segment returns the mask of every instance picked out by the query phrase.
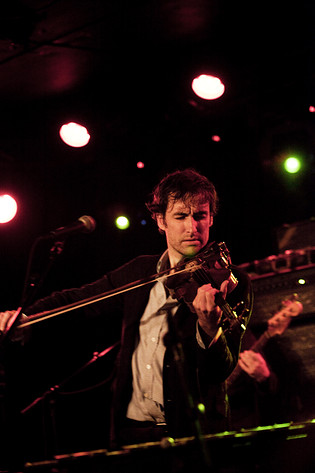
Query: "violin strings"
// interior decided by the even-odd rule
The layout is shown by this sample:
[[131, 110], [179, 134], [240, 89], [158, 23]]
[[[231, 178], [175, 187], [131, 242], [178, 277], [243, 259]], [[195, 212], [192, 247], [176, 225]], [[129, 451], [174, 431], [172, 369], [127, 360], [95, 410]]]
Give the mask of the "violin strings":
[[[202, 267], [196, 271], [195, 270], [194, 276], [197, 281], [197, 282], [206, 284], [210, 282], [215, 288], [215, 282], [211, 276], [205, 271], [204, 267], [200, 266]], [[220, 303], [218, 301], [218, 304], [224, 313], [228, 318], [234, 320], [239, 318], [234, 314], [233, 310], [228, 303], [225, 300]]]
[[209, 283], [213, 284], [214, 282], [212, 277], [208, 274], [207, 273], [203, 267], [201, 267], [201, 268], [195, 271], [194, 276], [196, 276], [196, 278], [195, 278], [198, 282], [206, 284]]

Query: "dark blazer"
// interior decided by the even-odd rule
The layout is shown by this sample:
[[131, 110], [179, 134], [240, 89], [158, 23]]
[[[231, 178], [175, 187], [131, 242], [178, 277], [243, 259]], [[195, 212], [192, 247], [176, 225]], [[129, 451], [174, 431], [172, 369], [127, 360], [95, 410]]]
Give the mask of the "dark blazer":
[[[238, 326], [224, 332], [217, 342], [207, 349], [200, 348], [196, 340], [196, 315], [190, 311], [185, 303], [181, 302], [172, 324], [175, 329], [173, 337], [166, 337], [166, 352], [164, 362], [164, 398], [165, 414], [170, 434], [175, 437], [185, 436], [194, 434], [194, 426], [196, 421], [200, 423], [204, 432], [218, 432], [226, 429], [227, 410], [226, 399], [225, 380], [236, 365], [243, 331]], [[101, 317], [104, 325], [112, 313], [119, 318], [120, 346], [116, 361], [116, 373], [113, 385], [113, 398], [111, 414], [111, 437], [113, 446], [119, 445], [119, 429], [124, 421], [127, 408], [132, 392], [131, 358], [138, 339], [140, 319], [147, 304], [152, 283], [84, 307], [84, 316], [90, 320]], [[27, 316], [100, 294], [135, 281], [146, 279], [155, 274], [159, 255], [138, 257], [106, 275], [97, 281], [77, 289], [71, 289], [58, 292], [38, 301], [26, 310]], [[240, 300], [244, 301], [248, 310], [245, 325], [248, 321], [251, 313], [252, 303], [251, 285], [248, 276], [234, 267], [233, 272], [240, 282], [227, 299], [233, 308]], [[200, 419], [196, 417], [199, 411], [191, 408], [190, 398], [195, 406], [201, 401], [207, 409]], [[176, 350], [180, 349], [179, 360], [174, 359], [174, 345]]]

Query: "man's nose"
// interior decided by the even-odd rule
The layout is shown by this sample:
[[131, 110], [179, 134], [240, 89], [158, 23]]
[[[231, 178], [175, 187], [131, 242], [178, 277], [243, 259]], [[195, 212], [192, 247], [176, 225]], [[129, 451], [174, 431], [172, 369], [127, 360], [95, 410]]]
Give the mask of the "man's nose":
[[196, 231], [197, 227], [197, 221], [191, 216], [192, 217], [188, 217], [187, 222], [187, 230], [192, 234]]

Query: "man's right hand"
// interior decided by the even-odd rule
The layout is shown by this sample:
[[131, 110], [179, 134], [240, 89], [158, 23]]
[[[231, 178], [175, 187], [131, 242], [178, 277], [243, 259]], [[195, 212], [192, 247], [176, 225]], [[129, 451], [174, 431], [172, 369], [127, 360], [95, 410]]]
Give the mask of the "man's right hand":
[[6, 329], [9, 321], [13, 316], [16, 312], [16, 310], [6, 310], [8, 311], [0, 312], [0, 333], [3, 333]]

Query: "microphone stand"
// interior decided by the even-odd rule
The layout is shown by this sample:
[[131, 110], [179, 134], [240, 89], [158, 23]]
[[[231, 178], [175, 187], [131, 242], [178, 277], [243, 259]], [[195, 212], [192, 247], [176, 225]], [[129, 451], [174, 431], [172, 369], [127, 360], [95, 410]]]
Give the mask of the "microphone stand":
[[[8, 341], [18, 342], [22, 343], [23, 337], [15, 337], [14, 332], [16, 327], [18, 326], [23, 315], [24, 310], [34, 299], [56, 259], [62, 252], [64, 247], [64, 240], [54, 241], [49, 250], [49, 260], [43, 272], [38, 276], [31, 272], [32, 265], [34, 264], [34, 255], [39, 243], [44, 239], [40, 237], [34, 241], [29, 255], [27, 269], [23, 289], [20, 305], [8, 322], [6, 328], [2, 333], [0, 330], [0, 348], [1, 356], [6, 349]], [[10, 421], [10, 431], [7, 436], [9, 440], [7, 441], [6, 448], [8, 452], [6, 461], [10, 468], [16, 469], [19, 471], [21, 459], [19, 455], [16, 455], [16, 450], [13, 445], [17, 443], [15, 430], [18, 422], [16, 415], [20, 416], [20, 413], [11, 413], [11, 417], [14, 417], [13, 422]]]
[[31, 273], [31, 269], [34, 258], [35, 250], [40, 241], [48, 241], [44, 237], [40, 237], [35, 240], [32, 246], [29, 257], [21, 301], [20, 305], [8, 322], [6, 327], [2, 334], [0, 331], [0, 348], [4, 344], [5, 340], [11, 336], [22, 318], [23, 310], [33, 302], [36, 295], [44, 283], [45, 279], [58, 256], [61, 254], [64, 248], [64, 240], [53, 241], [53, 243], [49, 251], [49, 259], [48, 264], [42, 274], [36, 275]]
[[201, 425], [199, 418], [199, 412], [198, 406], [195, 405], [195, 401], [189, 390], [185, 373], [185, 357], [182, 343], [181, 343], [172, 314], [169, 310], [167, 316], [170, 343], [180, 380], [180, 383], [185, 396], [186, 406], [196, 440], [201, 450], [203, 463], [205, 467], [210, 469], [212, 465], [208, 450], [207, 450], [202, 432]]
[[114, 349], [121, 342], [116, 342], [116, 343], [100, 352], [94, 352], [93, 357], [80, 367], [67, 378], [60, 382], [50, 387], [42, 394], [35, 399], [27, 406], [19, 412], [23, 415], [25, 414], [37, 405], [38, 403], [43, 402], [47, 399], [49, 399], [50, 414], [53, 438], [52, 439], [53, 444], [52, 447], [52, 455], [57, 454], [58, 452], [58, 441], [56, 424], [55, 413], [55, 400], [54, 395], [65, 385], [71, 380], [76, 377], [80, 374], [96, 361], [102, 357], [106, 355]]

